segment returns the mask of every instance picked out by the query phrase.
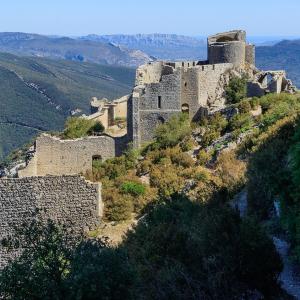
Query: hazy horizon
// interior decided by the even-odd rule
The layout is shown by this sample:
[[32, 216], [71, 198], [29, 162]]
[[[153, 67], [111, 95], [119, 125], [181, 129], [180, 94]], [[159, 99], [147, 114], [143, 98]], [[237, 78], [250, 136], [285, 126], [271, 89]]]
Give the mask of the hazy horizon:
[[300, 22], [298, 16], [300, 5], [299, 0], [290, 0], [279, 6], [274, 1], [266, 0], [262, 2], [258, 0], [253, 0], [249, 3], [233, 0], [224, 1], [218, 0], [211, 2], [196, 0], [187, 0], [183, 2], [176, 2], [169, 0], [162, 1], [154, 0], [145, 4], [135, 0], [112, 0], [108, 2], [93, 0], [87, 0], [82, 2], [67, 0], [62, 1], [56, 0], [49, 2], [34, 0], [23, 1], [19, 0], [13, 0], [2, 3], [0, 13], [0, 32], [26, 32], [47, 35], [70, 36], [81, 36], [89, 34], [105, 35], [114, 34], [138, 34], [165, 33], [192, 36], [206, 36], [213, 33], [236, 29], [245, 29], [249, 36], [280, 37], [290, 37], [299, 36]]

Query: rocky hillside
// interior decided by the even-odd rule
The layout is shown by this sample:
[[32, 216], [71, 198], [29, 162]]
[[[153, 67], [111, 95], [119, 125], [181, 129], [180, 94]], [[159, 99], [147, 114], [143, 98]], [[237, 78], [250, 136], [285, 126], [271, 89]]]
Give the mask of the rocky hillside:
[[151, 59], [148, 55], [139, 50], [130, 50], [123, 46], [122, 47], [106, 42], [74, 39], [66, 37], [49, 37], [35, 34], [19, 33], [0, 33], [0, 52], [7, 52], [20, 55], [26, 55], [40, 57], [44, 57], [64, 59], [68, 60], [89, 62], [103, 64], [127, 66], [136, 66], [150, 61]]
[[92, 96], [112, 98], [124, 95], [130, 92], [133, 85], [135, 74], [135, 69], [122, 67], [104, 66], [96, 64], [74, 62], [62, 60], [53, 60], [42, 58], [37, 58], [21, 57], [9, 54], [0, 53], [0, 162], [11, 150], [20, 146], [41, 130], [54, 130], [61, 129], [67, 116], [77, 111], [89, 113], [89, 100]]

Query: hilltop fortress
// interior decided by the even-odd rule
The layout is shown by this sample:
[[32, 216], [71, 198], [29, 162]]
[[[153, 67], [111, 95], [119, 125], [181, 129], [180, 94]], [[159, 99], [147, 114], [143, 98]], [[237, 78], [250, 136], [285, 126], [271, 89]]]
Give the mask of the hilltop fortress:
[[[82, 116], [88, 119], [101, 121], [106, 129], [106, 134], [71, 140], [62, 140], [47, 134], [43, 134], [37, 138], [33, 155], [27, 162], [25, 168], [19, 171], [18, 178], [10, 178], [0, 179], [0, 220], [1, 226], [0, 239], [12, 232], [11, 225], [18, 225], [25, 217], [31, 219], [31, 212], [41, 208], [43, 217], [54, 219], [75, 228], [76, 232], [91, 229], [98, 225], [102, 217], [103, 205], [101, 199], [101, 185], [88, 182], [78, 175], [92, 169], [93, 160], [105, 160], [120, 155], [130, 142], [137, 148], [152, 140], [154, 135], [156, 126], [167, 121], [173, 115], [182, 112], [188, 113], [191, 120], [197, 120], [204, 116], [224, 108], [226, 104], [226, 88], [231, 78], [246, 76], [248, 80], [248, 96], [261, 96], [267, 93], [295, 92], [295, 88], [287, 78], [284, 71], [260, 71], [255, 66], [255, 47], [246, 42], [246, 32], [238, 30], [214, 35], [208, 38], [208, 59], [203, 61], [167, 62], [157, 61], [139, 67], [136, 72], [136, 81], [132, 94], [113, 101], [94, 98], [91, 103], [91, 116]], [[0, 267], [6, 264], [9, 257], [0, 246]], [[125, 127], [118, 131], [117, 121], [125, 120]]]

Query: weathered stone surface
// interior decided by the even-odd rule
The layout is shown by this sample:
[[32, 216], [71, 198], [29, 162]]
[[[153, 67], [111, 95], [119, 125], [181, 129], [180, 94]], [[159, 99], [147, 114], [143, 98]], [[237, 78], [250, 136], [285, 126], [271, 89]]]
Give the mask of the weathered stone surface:
[[[72, 230], [73, 234], [78, 234], [82, 232], [86, 229], [94, 228], [99, 225], [100, 219], [102, 215], [101, 185], [88, 182], [83, 177], [77, 176], [47, 176], [43, 177], [31, 177], [19, 179], [0, 179], [0, 241], [13, 232], [13, 226], [20, 226], [26, 220], [30, 220], [38, 209], [40, 217], [45, 220], [50, 219], [65, 225]], [[7, 253], [0, 243], [0, 268], [4, 266], [16, 253]]]
[[92, 165], [93, 157], [101, 158], [103, 161], [110, 158], [120, 155], [126, 146], [127, 142], [127, 136], [116, 138], [106, 135], [89, 137], [71, 140], [62, 140], [56, 137], [51, 136], [47, 134], [43, 134], [36, 139], [35, 155], [29, 162], [26, 168], [19, 171], [19, 177], [55, 175], [66, 175], [83, 174], [87, 171], [92, 169]]

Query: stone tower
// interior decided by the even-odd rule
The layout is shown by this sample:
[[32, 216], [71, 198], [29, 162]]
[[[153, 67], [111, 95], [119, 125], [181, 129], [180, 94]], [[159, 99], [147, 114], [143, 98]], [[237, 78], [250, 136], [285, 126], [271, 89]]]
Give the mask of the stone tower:
[[208, 47], [208, 58], [209, 64], [231, 63], [237, 68], [243, 68], [247, 65], [255, 65], [255, 45], [247, 44], [246, 39], [246, 32], [241, 30], [236, 30], [228, 32], [221, 33], [208, 37], [207, 43]]

